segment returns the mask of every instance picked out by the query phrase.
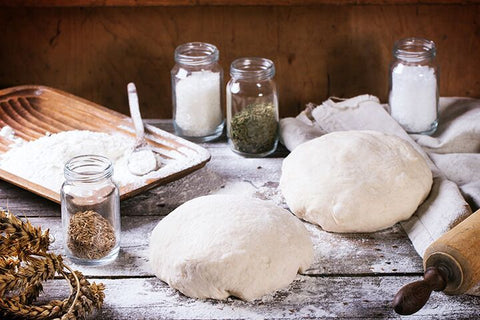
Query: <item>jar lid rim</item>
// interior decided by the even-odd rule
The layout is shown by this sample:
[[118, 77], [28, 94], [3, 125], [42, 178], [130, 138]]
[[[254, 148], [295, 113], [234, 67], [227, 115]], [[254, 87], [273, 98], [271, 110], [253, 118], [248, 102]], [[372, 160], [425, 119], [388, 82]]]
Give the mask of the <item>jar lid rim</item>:
[[89, 154], [72, 157], [65, 165], [64, 168], [64, 175], [67, 180], [71, 180], [83, 182], [95, 182], [101, 180], [110, 178], [113, 174], [113, 164], [108, 158], [101, 155]]
[[270, 59], [258, 57], [243, 57], [235, 59], [231, 64], [230, 71], [231, 76], [235, 78], [272, 78], [275, 74], [275, 69], [274, 62]]
[[409, 61], [421, 61], [421, 60], [435, 57], [436, 53], [436, 47], [435, 43], [431, 40], [420, 38], [410, 37], [408, 38], [401, 39], [395, 42], [393, 50], [393, 53], [395, 57]]
[[219, 51], [215, 45], [209, 43], [201, 42], [189, 42], [177, 46], [174, 53], [175, 61], [181, 64], [197, 65], [206, 64], [218, 61], [219, 55]]

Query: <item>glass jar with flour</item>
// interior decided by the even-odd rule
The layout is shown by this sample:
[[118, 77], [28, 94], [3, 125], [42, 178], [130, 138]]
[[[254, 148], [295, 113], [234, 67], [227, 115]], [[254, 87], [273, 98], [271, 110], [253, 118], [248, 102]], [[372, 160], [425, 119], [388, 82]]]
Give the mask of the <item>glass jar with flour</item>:
[[118, 189], [112, 180], [113, 166], [109, 159], [102, 156], [92, 155], [82, 155], [73, 158], [67, 162], [64, 169], [65, 181], [61, 189], [61, 202], [62, 222], [64, 233], [64, 246], [66, 255], [73, 263], [88, 265], [99, 265], [111, 262], [118, 256], [120, 240], [120, 205]]
[[224, 125], [222, 101], [223, 71], [221, 67], [218, 63], [219, 55], [219, 51], [214, 45], [200, 42], [192, 42], [178, 46], [175, 51], [175, 65], [171, 71], [173, 114], [173, 121], [176, 134], [180, 136], [196, 142], [203, 142], [213, 140], [217, 138], [222, 134]]
[[389, 102], [391, 115], [408, 133], [427, 134], [431, 134], [435, 132], [438, 124], [438, 104], [439, 98], [438, 87], [439, 69], [435, 61], [436, 51], [436, 47], [434, 42], [429, 40], [417, 38], [406, 38], [396, 42], [394, 46], [393, 53], [394, 59], [390, 68], [390, 79]]
[[276, 86], [274, 79], [275, 71], [274, 63], [269, 59], [254, 57], [236, 59], [231, 65], [230, 72], [231, 78], [227, 85], [226, 93], [227, 107], [227, 134], [230, 147], [234, 152], [247, 157], [264, 157], [275, 151], [278, 143], [278, 123], [279, 119], [278, 108], [278, 100]]

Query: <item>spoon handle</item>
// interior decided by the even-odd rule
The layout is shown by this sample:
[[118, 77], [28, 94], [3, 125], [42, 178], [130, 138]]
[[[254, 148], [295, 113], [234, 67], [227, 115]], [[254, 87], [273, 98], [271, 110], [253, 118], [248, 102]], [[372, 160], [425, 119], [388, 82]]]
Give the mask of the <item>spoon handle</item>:
[[134, 83], [130, 82], [127, 86], [128, 97], [130, 113], [134, 124], [137, 140], [143, 139], [144, 135], [144, 127], [141, 116], [139, 108], [139, 104], [138, 100], [137, 91]]

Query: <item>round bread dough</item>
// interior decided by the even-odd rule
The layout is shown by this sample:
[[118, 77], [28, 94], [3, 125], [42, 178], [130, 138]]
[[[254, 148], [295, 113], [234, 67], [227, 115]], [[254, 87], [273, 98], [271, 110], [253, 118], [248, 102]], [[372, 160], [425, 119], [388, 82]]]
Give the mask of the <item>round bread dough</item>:
[[230, 296], [235, 296], [244, 300], [250, 301], [281, 288], [285, 287], [293, 281], [298, 271], [302, 272], [309, 267], [313, 259], [313, 246], [308, 232], [301, 221], [286, 210], [262, 200], [230, 195], [211, 195], [193, 199], [180, 206], [159, 222], [153, 231], [150, 241], [150, 264], [156, 276], [187, 296], [199, 298], [225, 299]]
[[416, 151], [410, 143], [398, 137], [373, 131], [340, 131], [331, 133], [304, 143], [299, 146], [284, 159], [282, 166], [282, 175], [280, 181], [280, 187], [289, 207], [298, 217], [321, 226], [324, 230], [334, 232], [372, 232], [389, 227], [402, 220], [408, 219], [427, 196], [432, 186], [432, 173], [422, 155]]

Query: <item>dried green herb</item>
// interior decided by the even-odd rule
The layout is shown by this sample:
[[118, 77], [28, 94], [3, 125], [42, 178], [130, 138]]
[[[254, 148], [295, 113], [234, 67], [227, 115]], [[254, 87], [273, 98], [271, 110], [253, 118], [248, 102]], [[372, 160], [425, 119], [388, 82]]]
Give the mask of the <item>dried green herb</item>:
[[[47, 252], [50, 244], [49, 231], [43, 232], [40, 227], [33, 227], [29, 221], [23, 221], [7, 211], [0, 210], [0, 319], [35, 319], [39, 320], [56, 319], [66, 320], [73, 319], [84, 319], [95, 309], [101, 308], [105, 296], [103, 284], [89, 283], [81, 273], [73, 270], [64, 264], [61, 256]], [[57, 274], [62, 276], [70, 283], [70, 296], [63, 300], [53, 300], [43, 305], [32, 305], [43, 289], [42, 282], [53, 279]]]
[[71, 217], [68, 229], [68, 236], [67, 243], [68, 247], [76, 257], [86, 259], [99, 259], [109, 254], [111, 250], [115, 247], [116, 241], [115, 231], [110, 222], [95, 211], [85, 211], [83, 212], [77, 212]]
[[278, 130], [278, 124], [275, 106], [273, 104], [255, 103], [248, 106], [233, 116], [230, 125], [230, 138], [235, 149], [243, 153], [256, 154], [260, 154], [272, 150], [277, 142]]

